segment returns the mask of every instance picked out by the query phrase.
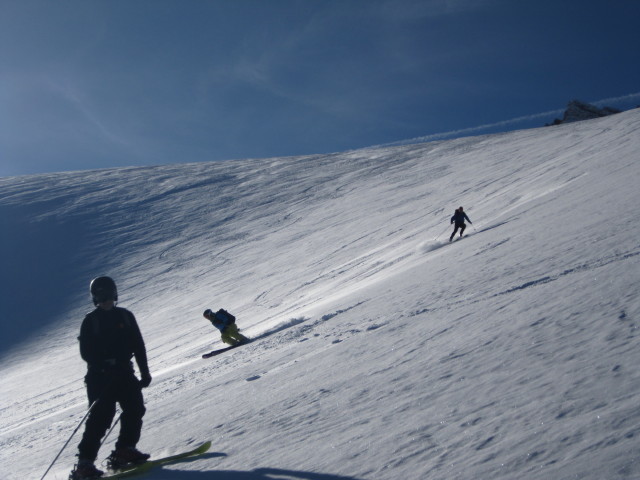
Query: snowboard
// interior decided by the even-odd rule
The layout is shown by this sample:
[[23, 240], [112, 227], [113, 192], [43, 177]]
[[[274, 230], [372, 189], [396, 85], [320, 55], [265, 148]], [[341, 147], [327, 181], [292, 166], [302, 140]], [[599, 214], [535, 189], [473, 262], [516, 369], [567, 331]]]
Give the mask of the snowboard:
[[203, 359], [210, 358], [214, 356], [218, 355], [232, 349], [234, 349], [246, 344], [250, 342], [243, 342], [236, 345], [223, 348], [211, 351], [211, 352], [203, 354], [202, 357]]
[[211, 441], [207, 441], [196, 448], [192, 450], [165, 457], [156, 459], [149, 460], [142, 464], [134, 466], [130, 468], [111, 473], [105, 473], [99, 480], [112, 480], [132, 477], [138, 475], [148, 472], [151, 469], [156, 466], [167, 464], [183, 459], [202, 455], [208, 451], [211, 446]]

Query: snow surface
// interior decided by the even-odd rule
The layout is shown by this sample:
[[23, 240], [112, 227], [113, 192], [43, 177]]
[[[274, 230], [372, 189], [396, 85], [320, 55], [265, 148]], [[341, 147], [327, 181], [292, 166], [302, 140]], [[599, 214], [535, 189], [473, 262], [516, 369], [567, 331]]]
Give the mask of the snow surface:
[[[144, 392], [148, 409], [139, 448], [157, 455], [171, 454], [207, 439], [214, 441], [211, 453], [201, 458], [155, 469], [146, 478], [153, 480], [206, 480], [593, 479], [640, 479], [640, 274], [640, 224], [634, 216], [640, 201], [640, 109], [605, 118], [554, 127], [399, 147], [374, 148], [327, 155], [78, 172], [0, 179], [2, 326], [0, 421], [0, 479], [39, 479], [82, 418], [87, 407], [76, 337], [84, 314], [91, 309], [88, 282], [99, 274], [111, 274], [119, 285], [120, 305], [134, 311], [145, 337], [154, 381]], [[206, 307], [230, 309], [253, 343], [205, 361], [199, 355], [221, 345], [218, 332], [200, 315]], [[473, 222], [466, 238], [448, 243], [450, 215], [462, 204]], [[45, 478], [65, 479], [74, 462], [81, 429]], [[109, 453], [117, 435], [113, 432], [101, 450], [101, 460]]]

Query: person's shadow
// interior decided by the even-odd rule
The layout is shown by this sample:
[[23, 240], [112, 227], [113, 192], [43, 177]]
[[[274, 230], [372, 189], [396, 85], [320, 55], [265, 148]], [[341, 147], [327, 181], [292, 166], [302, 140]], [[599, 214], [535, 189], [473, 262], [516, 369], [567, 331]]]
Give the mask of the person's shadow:
[[226, 457], [226, 454], [213, 452], [201, 456], [185, 459], [167, 464], [154, 467], [148, 473], [150, 478], [154, 480], [365, 480], [354, 477], [332, 474], [291, 470], [275, 468], [259, 468], [249, 471], [227, 470], [193, 471], [173, 470], [171, 466], [176, 466], [181, 463], [194, 462], [205, 458]]

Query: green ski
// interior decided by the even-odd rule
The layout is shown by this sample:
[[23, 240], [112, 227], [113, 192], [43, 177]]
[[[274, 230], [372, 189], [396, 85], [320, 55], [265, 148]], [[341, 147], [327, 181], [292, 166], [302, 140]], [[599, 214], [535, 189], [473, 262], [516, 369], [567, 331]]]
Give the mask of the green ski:
[[145, 473], [156, 466], [167, 464], [183, 459], [201, 455], [207, 452], [211, 446], [211, 441], [207, 441], [195, 449], [170, 456], [157, 459], [148, 460], [147, 462], [127, 469], [111, 473], [107, 473], [101, 477], [98, 478], [101, 480], [112, 480], [131, 477]]

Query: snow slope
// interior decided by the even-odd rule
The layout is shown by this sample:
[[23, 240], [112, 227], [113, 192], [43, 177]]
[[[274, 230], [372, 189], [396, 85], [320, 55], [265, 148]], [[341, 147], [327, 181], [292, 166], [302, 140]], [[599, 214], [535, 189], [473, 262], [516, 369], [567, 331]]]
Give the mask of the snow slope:
[[[88, 281], [100, 274], [111, 274], [119, 285], [121, 305], [135, 312], [145, 338], [154, 382], [145, 392], [148, 411], [139, 448], [157, 455], [173, 453], [208, 438], [215, 442], [211, 453], [202, 458], [156, 469], [146, 477], [153, 480], [194, 480], [599, 479], [640, 479], [640, 345], [637, 326], [640, 320], [640, 227], [633, 217], [639, 198], [640, 109], [605, 118], [554, 127], [400, 147], [374, 148], [328, 155], [65, 173], [0, 179], [2, 326], [0, 421], [0, 479], [39, 479], [81, 419], [87, 408], [82, 379], [85, 367], [78, 354], [76, 337], [83, 314], [91, 308]], [[204, 361], [199, 355], [220, 345], [218, 333], [200, 315], [206, 307], [230, 309], [253, 343]], [[466, 237], [449, 244], [449, 217], [462, 204], [473, 222]], [[73, 463], [80, 431], [45, 478], [65, 479]], [[114, 445], [115, 432], [101, 449], [102, 459]]]

